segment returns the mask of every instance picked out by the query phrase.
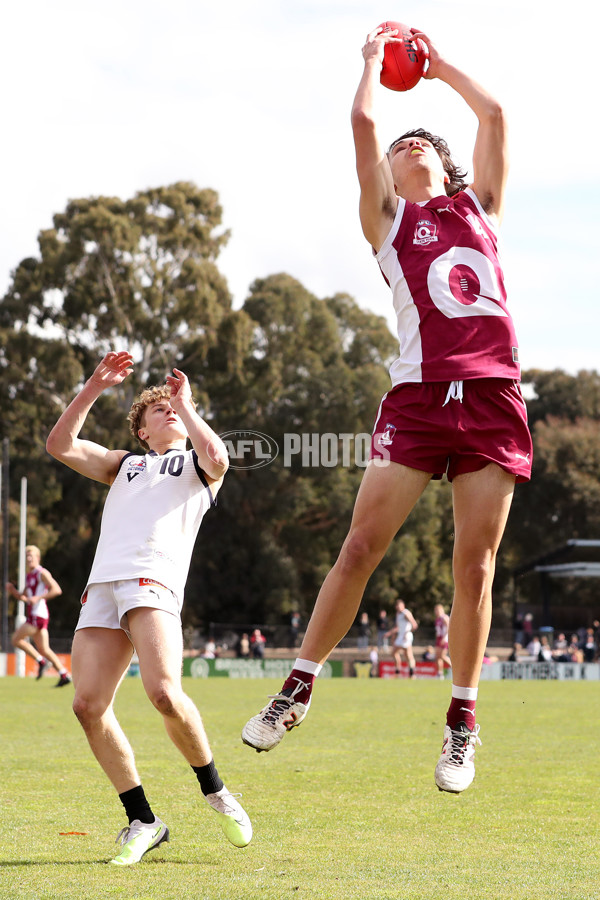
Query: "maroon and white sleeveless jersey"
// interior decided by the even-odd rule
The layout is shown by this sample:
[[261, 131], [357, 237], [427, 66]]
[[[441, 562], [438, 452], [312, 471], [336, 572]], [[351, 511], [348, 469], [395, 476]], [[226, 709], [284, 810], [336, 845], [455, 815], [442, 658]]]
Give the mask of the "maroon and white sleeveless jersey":
[[397, 317], [400, 354], [389, 369], [393, 385], [409, 382], [433, 382], [495, 377], [518, 380], [520, 376], [517, 343], [513, 323], [507, 309], [503, 274], [498, 257], [498, 237], [495, 225], [485, 212], [474, 192], [469, 187], [452, 198], [441, 196], [419, 205], [399, 198], [397, 213], [391, 229], [376, 257], [384, 277], [391, 288]]
[[448, 633], [448, 620], [446, 616], [440, 616], [435, 618], [435, 631], [436, 639], [441, 640], [446, 640]]
[[[47, 587], [41, 577], [42, 567], [40, 565], [26, 574], [24, 594], [28, 597], [37, 596], [46, 592]], [[32, 617], [49, 618], [49, 613], [46, 601], [43, 597], [36, 603], [28, 607], [28, 616]]]

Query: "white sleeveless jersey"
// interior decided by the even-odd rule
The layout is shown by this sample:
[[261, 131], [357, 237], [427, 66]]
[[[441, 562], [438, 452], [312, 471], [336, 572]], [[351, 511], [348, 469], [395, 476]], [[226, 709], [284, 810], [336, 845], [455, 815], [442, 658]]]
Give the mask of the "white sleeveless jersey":
[[413, 631], [412, 626], [404, 611], [397, 613], [396, 614], [396, 628], [398, 629], [395, 641], [397, 643], [401, 643], [405, 641], [406, 635]]
[[[26, 574], [26, 581], [24, 593], [29, 597], [37, 596], [47, 591], [47, 586], [41, 578], [42, 567], [39, 566]], [[39, 617], [45, 619], [49, 617], [48, 607], [45, 598], [41, 598], [37, 603], [28, 606], [28, 612], [31, 617]]]
[[195, 540], [203, 517], [213, 502], [213, 497], [194, 450], [170, 450], [161, 456], [152, 451], [145, 455], [130, 453], [123, 457], [116, 477], [108, 493], [102, 516], [101, 531], [87, 585], [143, 577], [153, 579], [169, 589], [182, 599]]
[[389, 369], [393, 386], [408, 382], [434, 382], [493, 377], [518, 380], [520, 376], [517, 343], [513, 324], [507, 308], [503, 274], [498, 257], [498, 237], [494, 222], [487, 216], [474, 192], [469, 188], [451, 197], [436, 197], [423, 204], [415, 204], [400, 198], [394, 222], [376, 258], [383, 274], [392, 291], [401, 353]]

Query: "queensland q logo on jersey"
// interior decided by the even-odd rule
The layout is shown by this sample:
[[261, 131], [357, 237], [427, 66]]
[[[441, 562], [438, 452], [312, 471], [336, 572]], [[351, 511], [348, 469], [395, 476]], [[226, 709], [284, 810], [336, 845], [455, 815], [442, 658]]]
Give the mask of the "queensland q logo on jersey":
[[426, 245], [430, 243], [438, 241], [437, 232], [437, 225], [426, 219], [420, 219], [417, 223], [415, 229], [413, 244], [418, 245]]
[[279, 455], [279, 446], [273, 439], [264, 433], [248, 430], [235, 430], [220, 435], [228, 451], [230, 469], [256, 469], [270, 464]]

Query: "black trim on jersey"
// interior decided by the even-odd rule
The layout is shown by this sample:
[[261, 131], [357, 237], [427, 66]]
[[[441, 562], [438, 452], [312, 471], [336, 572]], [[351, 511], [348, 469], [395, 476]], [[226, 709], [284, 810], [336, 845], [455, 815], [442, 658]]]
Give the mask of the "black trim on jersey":
[[115, 477], [119, 474], [122, 466], [124, 462], [128, 457], [135, 456], [139, 456], [140, 454], [132, 452], [126, 452], [124, 456], [122, 458], [119, 464], [117, 472]]
[[212, 506], [216, 505], [216, 499], [213, 495], [209, 485], [206, 479], [204, 472], [199, 465], [198, 459], [196, 451], [192, 448], [192, 457], [195, 468], [198, 475], [200, 479], [208, 491], [211, 503], [211, 507]]

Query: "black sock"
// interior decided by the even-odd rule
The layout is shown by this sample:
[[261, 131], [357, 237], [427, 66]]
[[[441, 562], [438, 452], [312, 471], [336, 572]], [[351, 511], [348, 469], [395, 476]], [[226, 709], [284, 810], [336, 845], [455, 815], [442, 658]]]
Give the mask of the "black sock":
[[196, 775], [202, 791], [204, 795], [215, 793], [221, 790], [224, 785], [218, 773], [213, 760], [207, 765], [198, 767], [191, 766]]
[[148, 803], [142, 785], [133, 788], [118, 795], [125, 809], [130, 825], [133, 820], [138, 820], [143, 823], [150, 824], [154, 822], [155, 817]]

